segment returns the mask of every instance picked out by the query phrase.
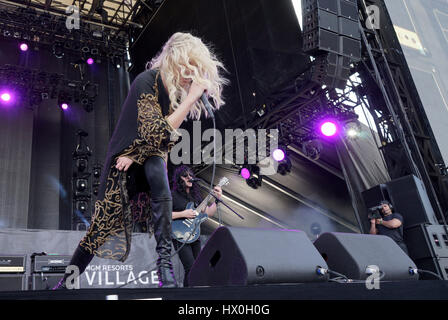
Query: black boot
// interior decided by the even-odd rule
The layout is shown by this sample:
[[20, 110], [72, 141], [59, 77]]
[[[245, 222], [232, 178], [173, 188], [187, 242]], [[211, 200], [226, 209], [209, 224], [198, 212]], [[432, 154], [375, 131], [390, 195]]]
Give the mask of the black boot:
[[[91, 261], [93, 259], [94, 255], [91, 254], [84, 249], [79, 245], [78, 245], [72, 257], [69, 265], [72, 266], [77, 266], [79, 270], [79, 276], [83, 273], [85, 269]], [[67, 277], [71, 274], [69, 273], [65, 273], [64, 277], [59, 280], [58, 284], [51, 290], [64, 290], [68, 289], [66, 285], [66, 283]]]
[[154, 234], [157, 245], [156, 246], [156, 250], [159, 256], [157, 264], [159, 283], [159, 287], [170, 288], [177, 287], [177, 285], [172, 268], [171, 257], [171, 250], [172, 246], [171, 233], [172, 207], [172, 200], [168, 198], [158, 199], [151, 200], [151, 206], [153, 214], [154, 228]]

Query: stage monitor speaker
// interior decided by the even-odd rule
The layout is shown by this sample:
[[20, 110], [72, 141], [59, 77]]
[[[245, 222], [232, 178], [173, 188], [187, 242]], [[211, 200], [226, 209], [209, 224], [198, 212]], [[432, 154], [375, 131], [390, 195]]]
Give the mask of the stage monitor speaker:
[[53, 273], [54, 274], [42, 273], [35, 273], [31, 275], [30, 290], [50, 290], [57, 285], [59, 281], [64, 275], [63, 273], [59, 274]]
[[420, 179], [413, 175], [410, 175], [389, 181], [386, 185], [389, 193], [390, 199], [394, 207], [394, 211], [400, 213], [404, 219], [404, 229], [425, 223], [433, 224], [437, 225], [438, 223], [435, 213], [424, 187], [423, 183]]
[[27, 290], [27, 276], [24, 274], [0, 274], [0, 291], [22, 291]]
[[195, 286], [245, 285], [258, 284], [289, 283], [297, 283], [319, 281], [327, 281], [326, 276], [319, 276], [315, 270], [319, 267], [327, 268], [326, 263], [303, 231], [295, 230], [282, 230], [229, 227], [219, 227], [211, 236], [196, 260], [189, 274], [189, 285]]
[[315, 246], [327, 262], [329, 269], [347, 276], [349, 279], [364, 280], [370, 275], [366, 272], [369, 265], [377, 266], [384, 274], [383, 280], [418, 280], [418, 275], [413, 275], [409, 273], [410, 268], [416, 269], [416, 265], [396, 243], [390, 238], [386, 236], [348, 233], [323, 233], [314, 243]]
[[364, 191], [361, 193], [365, 204], [366, 208], [370, 208], [379, 205], [381, 201], [385, 200], [389, 200], [389, 197], [386, 185], [384, 184], [379, 184], [379, 185]]

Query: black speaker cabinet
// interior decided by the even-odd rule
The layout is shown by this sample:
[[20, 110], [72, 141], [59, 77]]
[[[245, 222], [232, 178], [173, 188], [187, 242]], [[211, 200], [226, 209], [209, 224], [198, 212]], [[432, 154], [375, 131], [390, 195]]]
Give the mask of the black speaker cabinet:
[[422, 224], [404, 230], [404, 239], [408, 248], [410, 257], [414, 260], [429, 258], [448, 258], [448, 238], [445, 229], [443, 225], [430, 225]]
[[316, 267], [327, 267], [326, 263], [303, 231], [295, 230], [279, 230], [231, 227], [219, 227], [211, 236], [196, 260], [189, 274], [189, 285], [194, 286], [243, 285], [254, 284], [293, 283], [320, 281], [327, 281], [326, 277], [321, 276], [316, 273]]
[[387, 188], [385, 184], [380, 184], [376, 186], [364, 191], [361, 193], [365, 204], [367, 209], [379, 205], [381, 201], [385, 200], [389, 200], [389, 196]]
[[390, 198], [394, 207], [394, 210], [402, 215], [404, 219], [404, 229], [424, 223], [428, 223], [437, 225], [438, 222], [422, 181], [413, 175], [410, 175], [390, 181], [386, 184]]
[[329, 269], [335, 271], [344, 275], [351, 279], [364, 280], [370, 275], [366, 271], [368, 266], [373, 265], [378, 267], [385, 274], [383, 280], [418, 280], [418, 275], [411, 275], [408, 268], [416, 268], [416, 265], [392, 239], [386, 236], [345, 233], [323, 233], [314, 243], [315, 246], [327, 262]]
[[46, 273], [33, 273], [31, 276], [30, 286], [30, 290], [50, 290], [57, 285], [59, 281], [64, 275], [63, 273], [59, 274], [53, 273], [54, 274]]
[[[448, 280], [448, 258], [425, 258], [421, 259], [415, 260], [416, 266], [417, 264], [418, 269], [423, 270], [430, 271], [437, 274], [445, 280]], [[420, 280], [438, 280], [438, 278], [433, 275], [424, 272], [420, 272]]]
[[27, 290], [27, 276], [24, 274], [0, 274], [0, 291], [22, 291]]

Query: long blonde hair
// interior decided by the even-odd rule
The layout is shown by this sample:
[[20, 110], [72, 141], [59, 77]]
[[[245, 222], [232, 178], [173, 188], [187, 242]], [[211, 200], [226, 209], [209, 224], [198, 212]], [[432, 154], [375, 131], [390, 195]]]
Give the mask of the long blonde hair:
[[[228, 84], [228, 80], [223, 77], [221, 73], [226, 70], [224, 66], [211, 51], [209, 47], [203, 43], [200, 39], [188, 33], [183, 33], [179, 32], [172, 35], [162, 48], [161, 52], [146, 65], [146, 69], [159, 69], [164, 78], [170, 100], [170, 108], [175, 110], [188, 94], [187, 90], [180, 85], [181, 77], [188, 79], [205, 86], [209, 97], [213, 99], [212, 108], [219, 109], [224, 103], [222, 95], [223, 86]], [[191, 110], [189, 116], [191, 119], [199, 119], [202, 112], [206, 110], [200, 98]]]

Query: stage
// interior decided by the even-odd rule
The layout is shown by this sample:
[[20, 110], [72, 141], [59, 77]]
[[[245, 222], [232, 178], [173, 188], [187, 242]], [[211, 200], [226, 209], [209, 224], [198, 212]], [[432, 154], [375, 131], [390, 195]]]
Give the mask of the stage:
[[379, 289], [367, 289], [366, 283], [336, 283], [332, 282], [320, 283], [308, 283], [277, 285], [279, 284], [266, 285], [234, 286], [179, 288], [115, 289], [86, 289], [53, 291], [49, 290], [37, 291], [0, 292], [0, 300], [106, 300], [110, 299], [117, 300], [190, 300], [205, 301], [214, 300], [218, 301], [257, 300], [448, 300], [448, 281], [427, 281], [411, 281], [381, 282]]

